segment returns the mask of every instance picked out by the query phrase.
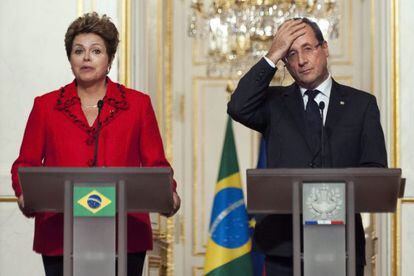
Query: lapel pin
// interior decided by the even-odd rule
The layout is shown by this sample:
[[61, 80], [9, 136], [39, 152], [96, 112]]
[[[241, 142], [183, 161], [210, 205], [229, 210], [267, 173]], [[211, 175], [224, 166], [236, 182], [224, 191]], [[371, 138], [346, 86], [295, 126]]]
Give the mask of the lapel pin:
[[340, 101], [340, 105], [345, 105], [345, 102], [344, 101]]

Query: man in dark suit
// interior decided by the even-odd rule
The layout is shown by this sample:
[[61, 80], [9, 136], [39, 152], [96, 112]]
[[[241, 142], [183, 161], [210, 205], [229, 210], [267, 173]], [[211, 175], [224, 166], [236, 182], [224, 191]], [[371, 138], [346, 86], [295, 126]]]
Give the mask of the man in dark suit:
[[[228, 105], [228, 112], [233, 119], [249, 127], [262, 133], [266, 141], [267, 151], [267, 164], [268, 168], [345, 167], [387, 167], [387, 159], [384, 137], [380, 121], [379, 111], [375, 97], [365, 92], [340, 84], [333, 80], [327, 68], [328, 46], [317, 24], [305, 18], [286, 21], [275, 34], [271, 47], [266, 56], [250, 69], [240, 81]], [[292, 256], [291, 215], [271, 215], [266, 217], [256, 225], [255, 238], [258, 244], [266, 254], [266, 275], [292, 275]], [[365, 263], [365, 238], [360, 214], [356, 218], [356, 274], [362, 276]], [[286, 87], [269, 85], [276, 71], [275, 65], [282, 60], [295, 81], [292, 85]], [[324, 132], [324, 147], [321, 146], [321, 135], [322, 127]]]

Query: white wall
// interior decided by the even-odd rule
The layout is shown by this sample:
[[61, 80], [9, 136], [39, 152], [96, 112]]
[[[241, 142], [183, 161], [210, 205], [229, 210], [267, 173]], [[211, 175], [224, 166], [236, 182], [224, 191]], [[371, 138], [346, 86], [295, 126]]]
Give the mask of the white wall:
[[409, 0], [400, 0], [400, 18], [399, 22], [400, 30], [400, 96], [400, 124], [401, 162], [401, 166], [404, 170], [404, 175], [407, 179], [405, 194], [406, 197], [414, 197], [414, 148], [413, 144], [414, 140], [414, 129], [412, 125], [414, 114], [413, 115], [414, 97], [414, 86], [413, 69], [414, 53], [413, 49], [414, 41], [414, 18], [411, 13], [414, 9], [414, 2]]
[[[72, 81], [73, 77], [64, 47], [64, 35], [69, 25], [78, 15], [78, 2], [83, 3], [83, 11], [89, 11], [93, 8], [112, 17], [116, 23], [118, 1], [100, 1], [98, 7], [92, 7], [93, 1], [58, 1], [38, 0], [34, 1], [16, 0], [1, 0], [0, 6], [0, 151], [0, 275], [42, 275], [43, 268], [40, 256], [32, 251], [33, 237], [33, 220], [25, 219], [18, 209], [16, 203], [3, 201], [5, 197], [14, 195], [11, 185], [10, 174], [10, 169], [13, 162], [17, 157], [27, 118], [33, 104], [34, 97], [56, 89]], [[115, 63], [110, 74], [112, 79], [117, 79], [117, 67]]]
[[[412, 12], [414, 9], [414, 2], [409, 0], [399, 0], [400, 7], [399, 12], [400, 57], [399, 61], [400, 77], [400, 99], [399, 103], [400, 113], [400, 145], [401, 149], [400, 154], [400, 165], [403, 170], [403, 174], [407, 179], [405, 191], [405, 198], [414, 198], [414, 129], [412, 124], [414, 116], [413, 112], [414, 100], [414, 90], [413, 67], [414, 53], [413, 49], [414, 41], [414, 19]], [[401, 223], [401, 275], [404, 276], [414, 275], [414, 264], [412, 261], [414, 254], [414, 222], [413, 218], [414, 214], [414, 201], [403, 204], [402, 208]]]
[[[55, 89], [72, 80], [72, 76], [65, 52], [64, 45], [64, 35], [69, 24], [76, 16], [76, 1], [47, 1], [1, 0], [0, 5], [0, 63], [0, 146], [1, 151], [0, 160], [0, 196], [14, 195], [12, 190], [9, 171], [12, 163], [17, 157], [26, 121], [32, 106], [34, 97]], [[14, 202], [0, 202], [0, 275], [42, 275], [43, 269], [40, 256], [32, 252], [33, 236], [33, 220], [25, 219]]]
[[72, 80], [70, 66], [67, 60], [64, 47], [64, 35], [69, 23], [76, 17], [76, 1], [41, 1], [5, 0], [0, 2], [0, 34], [2, 38], [0, 47], [0, 146], [2, 154], [0, 156], [0, 167], [1, 181], [0, 194], [7, 194], [11, 193], [9, 182], [9, 172], [11, 164], [17, 156], [27, 117], [31, 109], [34, 97], [58, 88]]

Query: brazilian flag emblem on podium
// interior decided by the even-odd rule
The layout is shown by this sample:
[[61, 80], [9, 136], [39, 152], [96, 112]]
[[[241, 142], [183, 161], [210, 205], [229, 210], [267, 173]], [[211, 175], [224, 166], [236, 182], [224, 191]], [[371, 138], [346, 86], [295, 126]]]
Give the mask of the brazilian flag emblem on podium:
[[73, 196], [73, 212], [74, 217], [111, 217], [115, 216], [116, 210], [116, 192], [115, 187], [76, 187], [75, 185]]

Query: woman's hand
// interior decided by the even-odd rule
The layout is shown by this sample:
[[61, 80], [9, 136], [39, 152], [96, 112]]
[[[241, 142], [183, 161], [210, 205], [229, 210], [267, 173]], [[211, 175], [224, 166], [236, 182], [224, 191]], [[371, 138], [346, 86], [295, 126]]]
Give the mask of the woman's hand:
[[33, 218], [35, 214], [34, 214], [33, 210], [32, 210], [25, 208], [24, 199], [23, 195], [20, 195], [17, 200], [18, 206], [21, 212], [28, 218]]
[[177, 193], [175, 192], [173, 192], [173, 210], [169, 213], [165, 213], [161, 214], [167, 217], [170, 217], [174, 215], [179, 209], [181, 204], [181, 200]]

